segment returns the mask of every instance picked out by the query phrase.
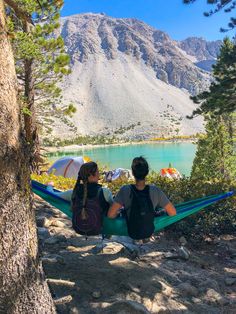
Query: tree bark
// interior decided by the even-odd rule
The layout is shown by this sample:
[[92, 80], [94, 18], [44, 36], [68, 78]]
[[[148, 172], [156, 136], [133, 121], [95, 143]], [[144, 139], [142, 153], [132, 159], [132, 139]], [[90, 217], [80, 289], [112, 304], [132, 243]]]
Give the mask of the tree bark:
[[4, 12], [4, 7], [3, 0], [0, 0], [0, 109], [0, 216], [0, 313], [13, 314], [33, 313], [44, 314], [56, 313], [54, 305], [47, 285], [44, 276], [38, 254], [38, 249], [34, 211], [32, 207], [32, 199], [30, 185], [29, 160], [27, 153], [25, 153], [21, 126], [20, 111], [19, 105], [17, 99], [17, 83], [11, 46], [7, 36]]
[[[32, 170], [38, 171], [38, 163], [40, 160], [40, 147], [38, 135], [38, 131], [36, 119], [35, 106], [35, 98], [34, 100], [35, 92], [34, 87], [35, 83], [34, 74], [34, 59], [24, 59], [24, 82], [25, 80], [24, 89], [24, 97], [27, 110], [28, 108], [29, 113], [25, 113], [24, 116], [25, 134], [27, 143], [30, 149], [30, 162]], [[30, 33], [32, 26], [26, 21], [24, 21], [24, 33]]]

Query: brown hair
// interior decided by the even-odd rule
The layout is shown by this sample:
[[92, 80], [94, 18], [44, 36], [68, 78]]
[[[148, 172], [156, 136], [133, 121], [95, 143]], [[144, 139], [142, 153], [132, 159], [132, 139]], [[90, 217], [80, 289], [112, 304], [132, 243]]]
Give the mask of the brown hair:
[[80, 169], [78, 174], [78, 178], [77, 182], [79, 183], [82, 181], [84, 189], [83, 192], [83, 206], [81, 214], [83, 220], [87, 218], [86, 211], [85, 207], [87, 198], [88, 190], [87, 183], [88, 185], [88, 179], [90, 175], [92, 175], [94, 176], [98, 168], [97, 164], [94, 162], [89, 162], [84, 164], [83, 164]]

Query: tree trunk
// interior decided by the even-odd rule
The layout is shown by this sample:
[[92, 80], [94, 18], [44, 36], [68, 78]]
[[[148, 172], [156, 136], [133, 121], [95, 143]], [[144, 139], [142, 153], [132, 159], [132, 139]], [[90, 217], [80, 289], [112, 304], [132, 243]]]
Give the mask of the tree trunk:
[[[26, 141], [29, 146], [30, 150], [30, 161], [31, 167], [34, 171], [38, 171], [38, 161], [40, 161], [40, 151], [37, 125], [36, 121], [35, 106], [35, 100], [34, 98], [35, 94], [34, 87], [35, 81], [33, 76], [34, 60], [32, 59], [25, 59], [24, 62], [24, 91], [24, 97], [27, 110], [28, 109], [26, 113], [24, 113], [24, 121]], [[26, 20], [24, 23], [24, 33], [31, 33], [31, 28], [29, 23]]]
[[42, 314], [48, 314], [55, 313], [55, 308], [47, 285], [45, 281], [41, 265], [38, 256], [38, 249], [34, 211], [33, 211], [30, 185], [29, 166], [27, 154], [25, 153], [20, 123], [20, 109], [17, 100], [17, 84], [12, 51], [7, 35], [5, 22], [3, 1], [0, 0], [0, 109], [0, 209], [0, 313], [13, 314], [35, 313]]

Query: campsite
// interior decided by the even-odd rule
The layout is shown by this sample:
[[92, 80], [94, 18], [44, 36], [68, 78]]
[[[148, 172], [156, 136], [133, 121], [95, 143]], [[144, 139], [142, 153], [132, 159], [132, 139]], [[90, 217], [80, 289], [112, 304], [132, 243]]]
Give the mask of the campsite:
[[236, 2], [232, 0], [106, 0], [0, 0], [0, 314], [236, 314], [236, 78]]

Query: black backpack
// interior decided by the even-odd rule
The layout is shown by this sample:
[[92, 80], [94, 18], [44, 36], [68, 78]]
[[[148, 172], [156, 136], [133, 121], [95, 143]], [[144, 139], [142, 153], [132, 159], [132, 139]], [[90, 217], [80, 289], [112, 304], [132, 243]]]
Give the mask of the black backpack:
[[88, 236], [101, 234], [102, 226], [103, 215], [103, 211], [100, 205], [99, 195], [103, 191], [100, 186], [97, 193], [94, 198], [87, 198], [85, 206], [85, 218], [82, 212], [83, 206], [83, 202], [81, 197], [79, 197], [79, 193], [77, 193], [77, 189], [73, 192], [72, 201], [72, 212], [73, 210], [72, 219], [72, 226], [75, 231], [80, 234]]
[[148, 185], [148, 196], [145, 201], [142, 197], [141, 198], [135, 190], [134, 186], [130, 185], [131, 191], [131, 203], [130, 207], [126, 211], [126, 217], [128, 232], [129, 236], [133, 239], [137, 240], [144, 239], [150, 237], [153, 233], [155, 228], [154, 224], [154, 220], [155, 214], [153, 205], [150, 196], [149, 189]]

